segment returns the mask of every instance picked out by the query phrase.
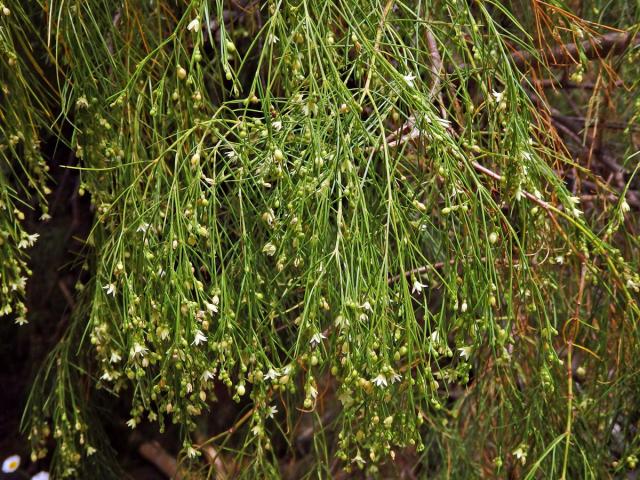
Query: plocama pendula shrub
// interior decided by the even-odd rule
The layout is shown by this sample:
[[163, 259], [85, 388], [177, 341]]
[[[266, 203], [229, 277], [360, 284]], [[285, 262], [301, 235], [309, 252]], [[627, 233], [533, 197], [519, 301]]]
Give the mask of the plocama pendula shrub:
[[[1, 0], [0, 29], [0, 313], [30, 329], [24, 294], [29, 273], [25, 251], [38, 237], [26, 231], [25, 212], [45, 223], [51, 182], [42, 144], [68, 148], [67, 166], [80, 176], [78, 194], [90, 196], [94, 222], [80, 257], [89, 280], [78, 284], [74, 315], [35, 380], [23, 422], [35, 459], [49, 457], [57, 477], [119, 476], [107, 433], [110, 404], [126, 402], [130, 429], [160, 432], [177, 425], [183, 448], [178, 458], [182, 474], [200, 478], [276, 478], [288, 475], [286, 465], [301, 463], [293, 478], [399, 477], [404, 470], [419, 478], [608, 478], [634, 469], [640, 445], [638, 433], [640, 378], [638, 236], [639, 11], [637, 3], [624, 1], [376, 0]], [[222, 414], [223, 401], [238, 407], [217, 432], [207, 428], [208, 420]]]

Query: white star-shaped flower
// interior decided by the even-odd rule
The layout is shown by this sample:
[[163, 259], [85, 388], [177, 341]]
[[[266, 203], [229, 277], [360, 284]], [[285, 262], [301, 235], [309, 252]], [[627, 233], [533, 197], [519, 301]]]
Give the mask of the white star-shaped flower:
[[375, 385], [381, 388], [388, 386], [388, 384], [386, 376], [382, 374], [377, 375], [372, 381]]
[[196, 330], [194, 339], [192, 343], [192, 344], [197, 345], [199, 345], [206, 342], [208, 338], [204, 335], [202, 331], [198, 330]]
[[112, 283], [108, 283], [110, 284], [105, 285], [102, 287], [106, 292], [107, 295], [110, 295], [115, 296], [116, 290], [116, 288], [114, 284]]
[[144, 346], [138, 343], [134, 343], [134, 345], [131, 350], [130, 353], [131, 358], [142, 357], [148, 352], [148, 349]]
[[25, 249], [33, 246], [36, 242], [39, 237], [39, 234], [35, 233], [30, 235], [26, 235], [20, 240], [18, 244], [18, 248], [23, 249]]
[[425, 284], [424, 284], [417, 280], [416, 280], [413, 282], [412, 293], [417, 293], [422, 292], [423, 288], [429, 286]]
[[317, 397], [318, 391], [315, 387], [314, 385], [310, 385], [308, 391], [309, 395], [312, 399], [316, 399]]
[[410, 72], [403, 76], [403, 80], [406, 82], [409, 87], [414, 87], [414, 81], [416, 78], [416, 76], [412, 73]]
[[622, 212], [625, 213], [629, 212], [630, 211], [630, 207], [626, 200], [623, 199], [620, 207]]
[[362, 457], [359, 450], [358, 451], [357, 456], [352, 459], [352, 463], [356, 463], [360, 466], [362, 466], [366, 464], [365, 460]]
[[310, 344], [313, 346], [317, 346], [317, 345], [321, 344], [323, 339], [327, 339], [325, 335], [319, 332], [317, 332], [312, 336], [310, 340]]
[[269, 242], [270, 243], [265, 244], [262, 249], [262, 252], [269, 256], [273, 256], [276, 252], [277, 248], [276, 247], [273, 243]]
[[11, 290], [14, 291], [24, 291], [24, 290], [26, 286], [27, 278], [25, 277], [19, 277], [17, 281], [11, 284]]
[[272, 368], [270, 368], [264, 378], [268, 380], [273, 380], [280, 376], [280, 375], [277, 371]]
[[503, 99], [505, 92], [498, 92], [494, 90], [493, 89], [492, 94], [496, 103], [500, 103]]
[[200, 19], [201, 18], [197, 17], [194, 19], [188, 24], [187, 29], [189, 31], [193, 31], [191, 32], [198, 31], [200, 28]]
[[466, 346], [458, 348], [458, 350], [460, 353], [460, 357], [467, 359], [469, 359], [472, 352], [472, 347], [470, 346]]
[[212, 313], [217, 313], [218, 311], [218, 305], [215, 303], [213, 303], [205, 302], [205, 305], [208, 311]]
[[523, 444], [521, 444], [517, 449], [513, 451], [513, 453], [518, 460], [520, 460], [523, 465], [526, 464], [527, 456], [527, 445]]

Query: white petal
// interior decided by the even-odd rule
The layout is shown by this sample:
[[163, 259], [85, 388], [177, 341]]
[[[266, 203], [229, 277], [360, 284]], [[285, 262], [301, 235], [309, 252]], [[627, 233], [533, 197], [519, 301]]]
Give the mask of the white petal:
[[189, 23], [187, 27], [187, 30], [192, 31], [196, 31], [200, 29], [200, 21], [199, 17], [197, 17]]

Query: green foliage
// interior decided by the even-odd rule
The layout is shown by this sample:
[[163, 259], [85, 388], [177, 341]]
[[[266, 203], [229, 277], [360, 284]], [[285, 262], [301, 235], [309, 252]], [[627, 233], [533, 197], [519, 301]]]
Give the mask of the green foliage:
[[[96, 217], [85, 262], [92, 280], [80, 285], [82, 306], [42, 371], [25, 416], [36, 457], [47, 455], [48, 432], [55, 438], [54, 461], [60, 475], [80, 476], [94, 470], [93, 455], [109, 454], [99, 425], [89, 426], [94, 388], [127, 398], [131, 406], [129, 425], [177, 423], [184, 428], [185, 452], [195, 469], [203, 446], [194, 441], [200, 417], [215, 413], [216, 385], [221, 383], [246, 410], [233, 428], [207, 441], [237, 463], [248, 478], [280, 475], [277, 466], [283, 445], [292, 457], [302, 418], [316, 429], [308, 475], [328, 476], [335, 457], [339, 468], [375, 473], [407, 454], [428, 475], [447, 477], [601, 478], [626, 468], [637, 453], [638, 377], [638, 222], [624, 196], [634, 180], [638, 158], [630, 129], [609, 138], [629, 175], [622, 192], [605, 183], [584, 148], [576, 156], [550, 127], [551, 103], [537, 82], [539, 76], [554, 78], [553, 59], [537, 50], [608, 33], [598, 22], [637, 31], [638, 10], [624, 2], [582, 3], [580, 18], [561, 2], [280, 1], [240, 5], [219, 1], [5, 1], [0, 29], [3, 100], [0, 115], [0, 228], [2, 312], [23, 315], [23, 247], [32, 242], [21, 226], [17, 191], [46, 195], [46, 169], [37, 145], [51, 135], [74, 150], [81, 176], [80, 194], [90, 194]], [[578, 89], [557, 102], [588, 102], [593, 118], [618, 104], [623, 122], [638, 119], [636, 40], [620, 58], [594, 61], [583, 49], [569, 62], [576, 84], [593, 77], [599, 84], [592, 96]], [[593, 183], [596, 192], [582, 210], [580, 182]], [[633, 83], [605, 95], [602, 85], [620, 79]], [[339, 412], [326, 421], [330, 403], [339, 402]], [[64, 119], [72, 126], [68, 135], [59, 129]]]

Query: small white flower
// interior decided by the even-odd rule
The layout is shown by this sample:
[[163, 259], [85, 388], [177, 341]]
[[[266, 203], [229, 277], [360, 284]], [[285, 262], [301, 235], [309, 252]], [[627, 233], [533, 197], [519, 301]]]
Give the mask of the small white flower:
[[203, 372], [202, 377], [203, 381], [213, 380], [215, 378], [214, 374], [210, 371], [207, 370]]
[[269, 242], [270, 243], [265, 244], [262, 250], [262, 252], [269, 256], [273, 256], [276, 252], [276, 247], [273, 243]]
[[169, 336], [170, 332], [168, 328], [165, 326], [160, 329], [159, 336], [161, 340], [166, 340]]
[[309, 395], [312, 399], [316, 399], [317, 397], [318, 392], [317, 388], [313, 385], [310, 385], [308, 389], [308, 393]]
[[131, 349], [130, 354], [130, 358], [143, 357], [148, 352], [148, 348], [136, 342]]
[[76, 108], [81, 109], [85, 109], [89, 107], [89, 103], [87, 99], [83, 94], [82, 96], [80, 96], [76, 102]]
[[365, 310], [370, 311], [372, 311], [372, 307], [369, 301], [365, 301], [362, 305], [361, 307]]
[[626, 213], [630, 211], [630, 207], [626, 200], [623, 200], [621, 203], [621, 211], [624, 213]]
[[373, 383], [379, 387], [382, 388], [386, 387], [388, 385], [386, 376], [382, 374], [379, 374], [378, 376], [373, 379], [372, 380]]
[[187, 457], [190, 458], [196, 458], [199, 454], [199, 453], [193, 446], [189, 446], [187, 449]]
[[19, 468], [21, 461], [20, 455], [11, 455], [4, 460], [2, 464], [2, 472], [6, 473], [10, 473], [14, 472]]
[[439, 341], [439, 335], [438, 331], [434, 331], [430, 336], [432, 342], [434, 343], [438, 343]]
[[206, 177], [203, 173], [202, 178], [208, 185], [213, 185], [215, 184], [215, 180], [211, 178], [207, 177]]
[[314, 334], [310, 340], [310, 344], [313, 346], [317, 346], [317, 345], [321, 344], [323, 339], [326, 339], [326, 336], [323, 334], [318, 332]]
[[279, 131], [282, 129], [282, 122], [278, 120], [279, 121], [276, 121], [272, 122], [272, 126], [274, 130]]
[[414, 87], [414, 81], [416, 78], [416, 77], [413, 73], [409, 72], [409, 73], [403, 76], [403, 80], [406, 82], [409, 87]]
[[498, 92], [494, 90], [493, 89], [492, 94], [494, 98], [495, 102], [496, 103], [500, 104], [498, 103], [502, 102], [505, 92], [506, 91], [500, 92]]
[[110, 363], [116, 363], [120, 361], [121, 359], [121, 355], [115, 350], [111, 352], [110, 359]]
[[36, 242], [39, 237], [39, 234], [35, 233], [30, 235], [26, 235], [20, 240], [18, 244], [18, 248], [23, 249], [25, 249], [33, 246]]
[[237, 157], [237, 156], [236, 152], [232, 149], [225, 153], [225, 156], [230, 159], [233, 159]]
[[521, 201], [524, 196], [524, 194], [519, 185], [515, 193], [515, 200], [517, 201]]
[[422, 292], [423, 288], [429, 286], [425, 284], [424, 284], [417, 280], [416, 280], [413, 282], [412, 293], [417, 293]]
[[467, 359], [469, 359], [472, 351], [472, 347], [470, 346], [466, 346], [458, 348], [458, 350], [460, 353], [460, 357]]
[[521, 444], [513, 453], [518, 460], [520, 460], [523, 465], [526, 464], [527, 456], [527, 445], [523, 444]]
[[133, 417], [126, 422], [126, 425], [132, 429], [135, 429], [137, 423], [135, 419]]
[[46, 222], [52, 219], [51, 215], [47, 213], [43, 213], [40, 217], [40, 221]]
[[110, 284], [105, 285], [102, 287], [106, 292], [107, 295], [111, 295], [115, 297], [116, 289], [115, 285], [112, 283], [108, 283]]
[[334, 323], [335, 326], [340, 328], [344, 328], [349, 326], [350, 324], [349, 320], [343, 316], [342, 315], [338, 315], [335, 320]]
[[193, 340], [192, 344], [197, 345], [199, 345], [206, 342], [208, 338], [204, 335], [202, 331], [198, 330], [196, 330], [194, 341]]
[[188, 24], [187, 29], [188, 31], [192, 31], [192, 32], [200, 30], [200, 19], [201, 18], [197, 17], [194, 19]]
[[274, 415], [279, 412], [278, 411], [276, 406], [272, 406], [268, 408], [267, 417], [270, 418], [274, 418]]
[[25, 277], [20, 277], [16, 282], [11, 284], [11, 290], [14, 291], [23, 291], [26, 287], [27, 278]]
[[149, 227], [150, 225], [147, 223], [142, 223], [137, 229], [136, 231], [139, 232], [145, 233]]
[[269, 34], [268, 39], [268, 43], [272, 44], [276, 44], [279, 40], [279, 38], [274, 34]]
[[639, 292], [640, 290], [640, 284], [639, 282], [631, 278], [628, 278], [626, 284], [627, 287], [635, 291], [635, 292]]
[[48, 472], [44, 471], [41, 471], [31, 477], [31, 480], [49, 480], [50, 476]]
[[263, 429], [261, 425], [255, 425], [251, 430], [254, 436], [261, 436], [263, 432]]
[[273, 380], [280, 376], [280, 375], [277, 371], [272, 368], [270, 368], [264, 378], [268, 380]]
[[365, 460], [362, 457], [359, 450], [358, 451], [357, 456], [352, 459], [352, 463], [356, 463], [360, 466], [362, 466], [366, 464]]
[[25, 324], [29, 323], [27, 319], [23, 316], [20, 316], [15, 319], [15, 323], [21, 326], [25, 325]]
[[205, 302], [205, 305], [208, 311], [212, 313], [217, 313], [218, 311], [218, 305], [215, 303], [213, 303]]
[[391, 382], [392, 384], [398, 382], [402, 379], [402, 376], [396, 372], [393, 372], [392, 376], [391, 374]]

